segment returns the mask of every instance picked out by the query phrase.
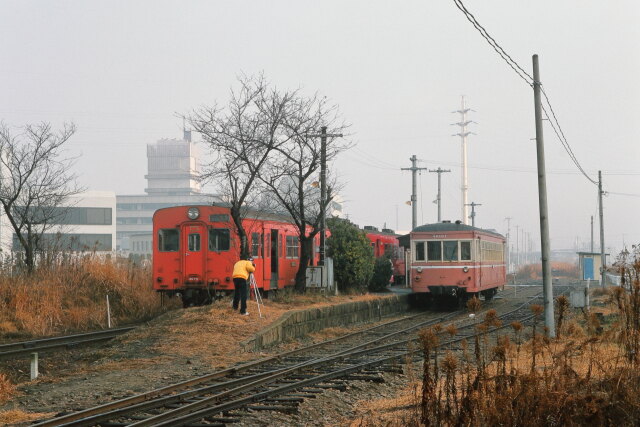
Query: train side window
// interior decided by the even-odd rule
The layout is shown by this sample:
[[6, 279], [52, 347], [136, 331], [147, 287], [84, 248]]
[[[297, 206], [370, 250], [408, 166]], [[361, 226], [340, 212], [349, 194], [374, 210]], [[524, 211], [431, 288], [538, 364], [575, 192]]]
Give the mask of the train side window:
[[260, 233], [254, 233], [256, 232], [252, 233], [252, 256], [255, 257], [261, 257], [261, 237]]
[[160, 229], [158, 232], [158, 250], [161, 252], [174, 252], [179, 250], [179, 229]]
[[425, 261], [425, 253], [424, 242], [416, 242], [415, 245], [415, 260], [418, 261]]
[[471, 261], [472, 257], [471, 252], [471, 242], [469, 241], [461, 241], [460, 244], [460, 260], [463, 261]]
[[427, 257], [428, 261], [442, 261], [442, 248], [441, 241], [427, 241]]
[[458, 241], [443, 241], [443, 249], [444, 261], [453, 261], [458, 262]]
[[299, 240], [297, 236], [286, 236], [286, 257], [289, 258], [298, 258], [299, 256]]
[[210, 228], [209, 231], [209, 242], [208, 246], [210, 251], [228, 251], [230, 248], [230, 230], [225, 228], [226, 229]]
[[198, 233], [192, 233], [188, 235], [188, 250], [193, 252], [200, 251], [200, 234]]

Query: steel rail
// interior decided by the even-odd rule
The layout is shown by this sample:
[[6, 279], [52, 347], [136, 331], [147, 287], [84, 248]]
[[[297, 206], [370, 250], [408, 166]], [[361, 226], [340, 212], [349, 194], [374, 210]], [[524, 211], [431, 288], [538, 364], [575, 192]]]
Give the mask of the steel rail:
[[34, 352], [49, 352], [54, 350], [73, 347], [108, 340], [134, 329], [134, 327], [124, 327], [126, 328], [111, 329], [94, 332], [55, 337], [42, 339], [19, 342], [0, 345], [0, 360], [13, 359], [22, 356], [28, 355]]
[[[227, 388], [225, 392], [190, 403], [172, 411], [131, 424], [136, 426], [155, 425], [171, 417], [196, 411], [203, 407], [247, 390], [266, 385], [303, 370], [355, 356], [388, 350], [403, 345], [405, 346], [416, 339], [402, 340], [369, 349], [363, 348], [406, 331], [419, 328], [427, 324], [441, 322], [460, 313], [455, 312], [413, 326], [366, 342], [328, 357], [321, 357], [294, 365], [248, 376], [168, 396], [166, 395], [191, 386], [244, 371], [299, 353], [324, 346], [397, 323], [413, 319], [424, 315], [424, 313], [387, 322], [333, 339], [232, 368], [135, 396], [106, 404], [37, 424], [39, 426], [57, 426], [62, 425], [85, 426], [94, 425], [102, 421], [115, 419], [120, 416], [178, 402], [193, 401], [193, 397]], [[500, 316], [505, 317], [521, 309], [539, 295], [535, 295], [515, 309]], [[269, 390], [269, 397], [273, 396], [274, 390]], [[450, 344], [455, 341], [450, 341], [442, 345]], [[472, 327], [475, 323], [462, 328]]]
[[[281, 360], [287, 357], [349, 339], [355, 336], [403, 322], [410, 321], [419, 317], [423, 317], [432, 313], [420, 313], [413, 315], [407, 316], [357, 331], [332, 339], [313, 344], [283, 353], [219, 371], [192, 379], [126, 398], [62, 416], [35, 424], [34, 426], [45, 427], [68, 425], [94, 425], [80, 421], [93, 419], [106, 411], [117, 411], [123, 409], [138, 407], [151, 401], [187, 388], [250, 370], [268, 363]], [[203, 389], [198, 389], [188, 392], [184, 396], [181, 392], [180, 397], [189, 397], [198, 392], [202, 393]], [[257, 377], [265, 376], [266, 374], [257, 374]]]
[[[171, 411], [130, 424], [131, 427], [164, 426], [182, 426], [219, 413], [239, 408], [251, 403], [257, 402], [296, 390], [311, 385], [317, 384], [358, 372], [368, 368], [389, 362], [415, 354], [418, 350], [405, 350], [396, 354], [379, 358], [329, 372], [254, 394], [249, 396], [207, 407], [209, 405], [214, 404], [224, 398], [243, 391], [247, 391], [267, 383], [269, 379], [264, 379], [193, 403]], [[403, 345], [407, 346], [409, 342], [416, 342], [418, 338], [413, 338], [374, 348], [336, 356], [335, 359], [341, 359], [347, 356], [353, 356], [366, 353], [374, 353]], [[442, 347], [456, 343], [476, 335], [485, 334], [487, 332], [476, 332], [476, 334], [455, 338], [439, 343], [436, 347]], [[501, 315], [497, 318], [507, 317], [523, 309], [529, 302], [525, 302], [517, 308]], [[493, 328], [492, 333], [510, 327], [511, 324]], [[532, 319], [534, 315], [522, 316], [521, 320]], [[465, 329], [475, 327], [475, 323], [464, 326]], [[317, 365], [316, 361], [309, 365]]]

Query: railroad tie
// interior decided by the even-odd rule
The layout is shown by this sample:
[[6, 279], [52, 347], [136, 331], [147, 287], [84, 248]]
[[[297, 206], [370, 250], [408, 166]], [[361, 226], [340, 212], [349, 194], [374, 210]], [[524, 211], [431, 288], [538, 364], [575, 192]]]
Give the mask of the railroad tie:
[[297, 407], [288, 405], [248, 405], [246, 409], [257, 411], [274, 411], [286, 413], [293, 413], [297, 412]]

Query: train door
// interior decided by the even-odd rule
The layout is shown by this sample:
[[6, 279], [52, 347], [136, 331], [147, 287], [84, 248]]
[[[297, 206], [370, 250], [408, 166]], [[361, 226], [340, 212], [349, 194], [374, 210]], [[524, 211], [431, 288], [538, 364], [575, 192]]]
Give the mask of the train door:
[[270, 246], [271, 254], [271, 274], [270, 289], [278, 289], [279, 269], [279, 247], [278, 243], [279, 239], [279, 234], [277, 229], [271, 229], [271, 242]]
[[206, 234], [207, 230], [205, 226], [201, 224], [183, 225], [181, 234], [183, 240], [182, 244], [183, 252], [183, 271], [184, 279], [187, 284], [201, 284], [205, 282], [205, 272], [206, 268], [205, 261], [206, 241], [207, 243]]

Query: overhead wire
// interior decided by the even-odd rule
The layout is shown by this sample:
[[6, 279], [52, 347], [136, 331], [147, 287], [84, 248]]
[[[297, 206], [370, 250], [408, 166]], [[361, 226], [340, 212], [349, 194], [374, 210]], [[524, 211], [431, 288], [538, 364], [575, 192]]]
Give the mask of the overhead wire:
[[[520, 78], [526, 82], [528, 86], [533, 87], [535, 82], [532, 76], [511, 57], [478, 21], [475, 17], [465, 6], [461, 0], [454, 0], [456, 7], [465, 15], [466, 19], [470, 22], [487, 42]], [[593, 184], [597, 184], [584, 170], [580, 164], [563, 132], [554, 110], [550, 102], [549, 98], [541, 83], [540, 88], [549, 107], [553, 122], [542, 104], [542, 107], [557, 137], [572, 161], [583, 175]]]

